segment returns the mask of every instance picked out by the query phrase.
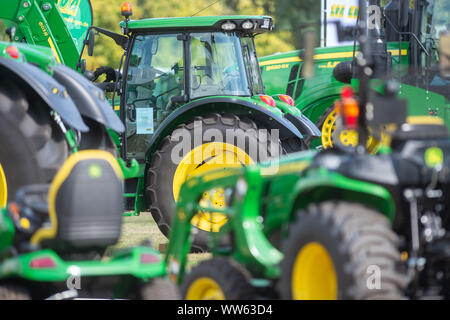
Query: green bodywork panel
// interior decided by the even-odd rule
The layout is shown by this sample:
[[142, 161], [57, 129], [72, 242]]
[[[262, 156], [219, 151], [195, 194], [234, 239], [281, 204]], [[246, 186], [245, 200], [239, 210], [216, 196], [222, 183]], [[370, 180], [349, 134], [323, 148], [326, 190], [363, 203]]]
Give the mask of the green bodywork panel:
[[3, 20], [7, 27], [16, 26], [15, 42], [22, 42], [24, 41], [30, 44], [38, 45], [51, 48], [52, 53], [59, 62], [75, 69], [87, 30], [92, 22], [92, 13], [89, 1], [55, 0], [3, 0], [0, 15], [0, 19]]
[[[252, 274], [254, 278], [276, 279], [280, 274], [279, 264], [283, 256], [276, 246], [280, 245], [267, 240], [279, 230], [282, 237], [286, 236], [288, 226], [295, 218], [297, 210], [305, 208], [310, 204], [331, 200], [340, 200], [360, 203], [377, 209], [393, 221], [395, 213], [394, 201], [387, 189], [373, 183], [354, 180], [324, 168], [316, 168], [312, 165], [317, 151], [306, 151], [288, 155], [276, 160], [234, 170], [209, 172], [199, 177], [191, 178], [182, 186], [171, 231], [167, 253], [167, 270], [181, 280], [185, 271], [186, 257], [191, 245], [192, 219], [197, 212], [220, 213], [227, 215], [228, 221], [217, 233], [210, 233], [212, 255], [231, 257], [245, 266]], [[219, 188], [233, 190], [231, 204], [224, 209], [202, 206], [199, 201], [204, 193]], [[234, 238], [234, 247], [229, 251], [223, 251], [215, 246], [221, 236], [230, 232]], [[244, 184], [246, 190], [241, 190]]]
[[[9, 277], [26, 279], [30, 281], [49, 282], [55, 282], [66, 281], [71, 274], [70, 271], [76, 269], [81, 277], [90, 277], [122, 275], [131, 275], [142, 280], [146, 280], [165, 275], [165, 264], [164, 260], [156, 250], [146, 247], [136, 247], [120, 253], [108, 260], [96, 261], [65, 261], [58, 256], [53, 250], [47, 249], [21, 255], [5, 259], [0, 264], [0, 279]], [[51, 268], [33, 268], [29, 265], [31, 261], [40, 258], [50, 258], [55, 262], [56, 266]], [[140, 260], [143, 253], [153, 255], [158, 257], [159, 261], [149, 264], [143, 265]]]

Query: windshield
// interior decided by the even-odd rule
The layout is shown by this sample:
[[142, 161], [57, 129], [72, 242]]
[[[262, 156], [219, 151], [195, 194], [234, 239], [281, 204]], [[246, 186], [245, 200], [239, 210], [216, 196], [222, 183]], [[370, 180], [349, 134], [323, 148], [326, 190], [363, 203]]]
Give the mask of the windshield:
[[194, 33], [190, 35], [191, 43], [191, 91], [190, 98], [196, 98], [214, 95], [250, 96], [251, 95], [245, 70], [239, 37], [234, 33], [227, 33], [217, 32], [209, 33]]

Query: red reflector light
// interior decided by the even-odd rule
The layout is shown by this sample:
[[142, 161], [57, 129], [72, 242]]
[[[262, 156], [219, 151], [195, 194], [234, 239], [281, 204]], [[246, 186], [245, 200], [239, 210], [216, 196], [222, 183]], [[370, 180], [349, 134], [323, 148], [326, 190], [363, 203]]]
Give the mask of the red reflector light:
[[276, 104], [274, 99], [270, 96], [264, 95], [260, 95], [259, 97], [261, 101], [268, 105], [272, 107], [276, 107]]
[[128, 18], [130, 15], [131, 17], [133, 13], [133, 9], [132, 6], [130, 2], [127, 1], [123, 3], [121, 7], [121, 12], [122, 16], [124, 16]]
[[11, 58], [16, 59], [20, 58], [19, 57], [19, 53], [18, 49], [14, 46], [9, 46], [6, 48], [6, 52]]
[[349, 87], [344, 87], [341, 92], [342, 99], [336, 102], [336, 110], [339, 115], [342, 116], [343, 122], [346, 129], [355, 130], [358, 126], [358, 120], [360, 111], [359, 109], [359, 105], [354, 96], [353, 90]]
[[30, 265], [30, 267], [35, 269], [44, 268], [55, 268], [56, 266], [56, 264], [52, 258], [48, 257], [43, 257], [45, 258], [39, 258], [31, 260]]
[[278, 95], [279, 99], [286, 103], [292, 106], [296, 106], [295, 105], [293, 98], [288, 95]]
[[141, 259], [140, 260], [141, 264], [150, 264], [155, 263], [160, 261], [159, 257], [158, 256], [151, 254], [145, 253], [141, 255]]

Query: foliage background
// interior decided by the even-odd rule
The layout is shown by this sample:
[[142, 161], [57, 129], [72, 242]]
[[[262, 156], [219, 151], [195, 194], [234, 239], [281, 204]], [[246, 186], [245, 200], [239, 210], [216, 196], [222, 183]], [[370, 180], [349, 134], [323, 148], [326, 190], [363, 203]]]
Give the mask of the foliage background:
[[[215, 0], [191, 0], [187, 1], [181, 0], [129, 0], [134, 9], [133, 19], [186, 16], [190, 16], [205, 8], [207, 8], [195, 15], [200, 16], [242, 14], [271, 15], [275, 22], [275, 32], [259, 35], [255, 38], [259, 56], [288, 51], [301, 47], [300, 30], [304, 24], [317, 23], [320, 19], [320, 0]], [[119, 23], [123, 18], [120, 14], [120, 8], [123, 0], [91, 0], [94, 12], [94, 25], [102, 27], [120, 33]], [[94, 57], [86, 57], [88, 62], [88, 68], [92, 70], [99, 66], [107, 65], [117, 68], [122, 53], [112, 40], [102, 37], [96, 43]]]

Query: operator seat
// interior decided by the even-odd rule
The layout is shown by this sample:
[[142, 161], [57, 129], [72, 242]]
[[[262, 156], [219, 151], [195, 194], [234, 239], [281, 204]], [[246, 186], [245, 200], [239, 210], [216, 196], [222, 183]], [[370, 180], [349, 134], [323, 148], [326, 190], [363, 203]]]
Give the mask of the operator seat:
[[53, 249], [60, 251], [73, 248], [91, 250], [95, 248], [102, 249], [117, 242], [120, 236], [123, 210], [123, 179], [121, 170], [115, 158], [109, 152], [97, 150], [86, 150], [71, 155], [66, 161], [55, 177], [50, 187], [48, 195], [48, 211], [50, 223], [45, 224], [33, 234], [30, 241], [32, 245], [49, 246]]

